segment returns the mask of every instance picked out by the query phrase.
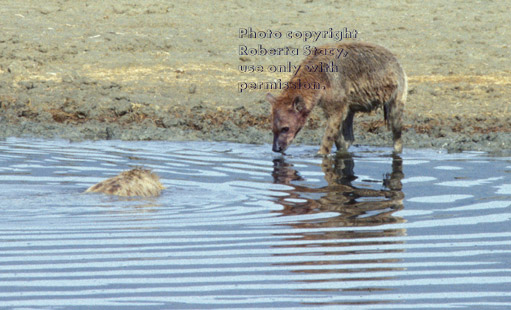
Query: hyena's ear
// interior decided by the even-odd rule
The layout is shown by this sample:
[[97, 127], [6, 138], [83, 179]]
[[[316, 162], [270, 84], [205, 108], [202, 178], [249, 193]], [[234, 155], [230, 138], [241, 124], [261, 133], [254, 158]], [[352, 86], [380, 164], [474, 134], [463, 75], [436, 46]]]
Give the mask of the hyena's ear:
[[293, 100], [293, 107], [297, 112], [301, 113], [305, 113], [307, 112], [307, 108], [305, 102], [301, 96], [296, 96]]
[[266, 99], [272, 106], [276, 103], [276, 99], [271, 93], [267, 93], [266, 95]]

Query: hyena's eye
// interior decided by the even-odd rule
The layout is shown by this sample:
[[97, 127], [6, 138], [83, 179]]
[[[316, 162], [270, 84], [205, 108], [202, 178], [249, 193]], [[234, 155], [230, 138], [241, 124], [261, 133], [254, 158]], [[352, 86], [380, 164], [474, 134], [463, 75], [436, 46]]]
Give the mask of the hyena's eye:
[[281, 131], [279, 132], [283, 133], [287, 133], [289, 131], [289, 127], [285, 127], [281, 128]]

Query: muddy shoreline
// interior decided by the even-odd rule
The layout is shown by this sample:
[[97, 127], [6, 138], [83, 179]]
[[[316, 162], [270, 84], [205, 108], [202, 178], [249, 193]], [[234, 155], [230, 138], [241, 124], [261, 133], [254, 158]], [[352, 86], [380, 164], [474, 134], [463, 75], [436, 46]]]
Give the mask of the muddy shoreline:
[[[239, 92], [237, 86], [240, 81], [289, 80], [290, 73], [242, 73], [237, 69], [240, 64], [256, 64], [299, 62], [302, 58], [295, 56], [238, 56], [238, 44], [255, 45], [260, 41], [241, 40], [237, 35], [240, 26], [249, 26], [255, 29], [297, 30], [347, 26], [358, 31], [358, 39], [384, 45], [398, 56], [409, 78], [409, 93], [405, 112], [403, 140], [405, 148], [442, 148], [454, 152], [468, 150], [508, 153], [511, 146], [511, 79], [508, 42], [501, 40], [511, 27], [507, 21], [511, 4], [503, 2], [482, 4], [477, 1], [454, 3], [409, 1], [404, 4], [396, 4], [392, 1], [353, 3], [342, 5], [327, 1], [306, 1], [295, 11], [273, 6], [268, 1], [257, 1], [261, 10], [255, 11], [246, 3], [223, 3], [213, 9], [198, 2], [195, 6], [152, 0], [140, 4], [134, 1], [107, 1], [103, 3], [48, 1], [43, 7], [36, 1], [21, 2], [9, 0], [1, 10], [3, 34], [0, 38], [0, 137], [25, 136], [42, 138], [148, 140], [200, 140], [251, 143], [271, 143], [269, 104], [264, 101], [265, 90]], [[391, 147], [391, 133], [385, 128], [381, 111], [359, 117], [355, 120], [355, 144]], [[319, 145], [324, 126], [324, 118], [318, 109], [294, 142]], [[297, 41], [282, 39], [280, 41], [260, 40], [268, 46], [298, 45]]]

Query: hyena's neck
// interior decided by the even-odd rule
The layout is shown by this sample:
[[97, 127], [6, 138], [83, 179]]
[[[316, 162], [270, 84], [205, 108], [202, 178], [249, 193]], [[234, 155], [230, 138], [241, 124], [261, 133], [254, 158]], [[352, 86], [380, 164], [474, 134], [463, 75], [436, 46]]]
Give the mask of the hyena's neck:
[[287, 95], [291, 100], [297, 96], [301, 96], [304, 100], [309, 111], [311, 111], [318, 103], [321, 97], [329, 86], [328, 81], [324, 75], [317, 74], [313, 74], [302, 69], [290, 80], [290, 85], [294, 85], [296, 88], [292, 88], [290, 87], [287, 91]]

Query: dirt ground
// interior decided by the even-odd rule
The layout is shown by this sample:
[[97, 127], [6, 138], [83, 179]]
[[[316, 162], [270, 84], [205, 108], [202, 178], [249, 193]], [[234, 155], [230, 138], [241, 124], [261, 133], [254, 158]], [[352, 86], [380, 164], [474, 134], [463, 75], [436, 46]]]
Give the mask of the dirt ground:
[[[195, 140], [234, 141], [248, 143], [270, 143], [272, 138], [269, 119], [270, 107], [264, 100], [267, 89], [239, 92], [239, 82], [288, 81], [290, 72], [267, 72], [270, 64], [298, 63], [305, 57], [300, 55], [262, 56], [240, 55], [240, 45], [257, 48], [259, 44], [269, 48], [296, 48], [302, 51], [305, 45], [316, 45], [334, 42], [331, 38], [321, 38], [315, 42], [292, 38], [239, 38], [239, 29], [251, 27], [254, 31], [293, 32], [349, 29], [358, 31], [356, 40], [372, 42], [386, 47], [398, 57], [409, 78], [409, 91], [405, 114], [404, 147], [425, 147], [444, 148], [451, 151], [474, 150], [501, 152], [511, 149], [511, 51], [509, 14], [511, 5], [510, 1], [342, 1], [308, 0], [279, 2], [262, 0], [246, 1], [84, 1], [25, 1], [5, 0], [0, 8], [0, 137], [18, 136], [53, 137], [73, 139]], [[355, 121], [356, 144], [391, 146], [391, 136], [384, 126], [382, 112], [360, 116]], [[314, 111], [308, 125], [297, 138], [296, 143], [320, 144], [324, 119], [320, 111]], [[263, 65], [264, 72], [242, 73], [239, 65]]]

